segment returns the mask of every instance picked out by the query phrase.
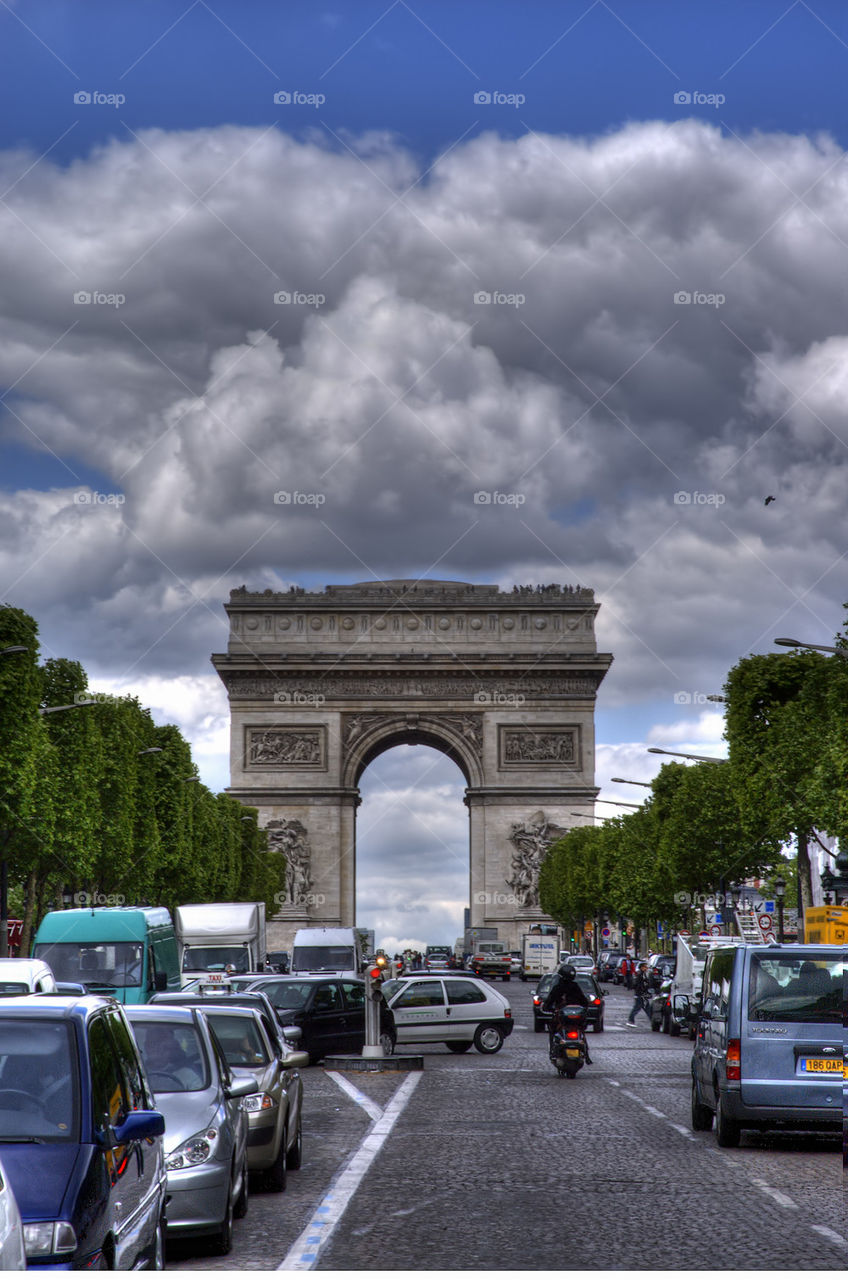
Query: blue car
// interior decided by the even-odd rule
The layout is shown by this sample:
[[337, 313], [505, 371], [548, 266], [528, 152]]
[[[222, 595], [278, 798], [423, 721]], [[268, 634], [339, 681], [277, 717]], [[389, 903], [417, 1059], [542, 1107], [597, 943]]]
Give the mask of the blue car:
[[162, 1269], [164, 1263], [166, 1180], [163, 1151], [164, 1116], [154, 1109], [136, 1044], [120, 1005], [111, 998], [41, 995], [0, 999], [0, 1157], [20, 1210], [29, 1269]]

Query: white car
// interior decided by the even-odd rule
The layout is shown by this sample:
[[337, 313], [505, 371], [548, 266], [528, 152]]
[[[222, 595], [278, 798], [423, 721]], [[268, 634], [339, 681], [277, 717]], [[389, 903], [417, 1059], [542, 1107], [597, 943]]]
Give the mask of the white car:
[[0, 1164], [0, 1272], [15, 1270], [21, 1271], [27, 1269], [22, 1226], [18, 1207], [2, 1166]]
[[597, 977], [597, 966], [592, 956], [588, 955], [573, 955], [566, 957], [566, 962], [572, 965], [577, 972], [593, 974]]
[[56, 993], [57, 986], [52, 970], [44, 961], [31, 959], [1, 958], [0, 963], [0, 996], [25, 995], [35, 993]]
[[507, 1000], [482, 980], [468, 976], [446, 976], [403, 976], [383, 984], [382, 991], [394, 1018], [398, 1044], [421, 1043], [444, 1043], [452, 1053], [463, 1053], [473, 1046], [483, 1054], [497, 1053], [513, 1029], [512, 1013]]

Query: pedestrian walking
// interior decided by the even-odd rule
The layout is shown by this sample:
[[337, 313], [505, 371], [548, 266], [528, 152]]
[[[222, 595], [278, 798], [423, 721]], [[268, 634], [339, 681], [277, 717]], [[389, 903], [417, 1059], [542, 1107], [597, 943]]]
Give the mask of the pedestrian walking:
[[626, 1023], [628, 1026], [635, 1027], [635, 1016], [640, 1010], [644, 1011], [650, 1022], [649, 986], [646, 962], [641, 962], [633, 984], [634, 994], [634, 1002]]

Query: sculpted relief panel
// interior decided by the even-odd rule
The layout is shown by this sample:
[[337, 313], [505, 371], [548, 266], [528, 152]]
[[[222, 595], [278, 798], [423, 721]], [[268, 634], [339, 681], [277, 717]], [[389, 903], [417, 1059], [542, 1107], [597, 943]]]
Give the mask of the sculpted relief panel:
[[312, 852], [306, 827], [298, 820], [284, 820], [276, 819], [269, 822], [266, 827], [269, 848], [282, 852], [286, 859], [285, 878], [285, 901], [289, 904], [302, 905], [308, 902], [311, 888], [313, 883], [310, 872]]
[[310, 727], [291, 728], [245, 728], [245, 742], [244, 760], [246, 769], [327, 770], [326, 731], [322, 726]]
[[540, 867], [549, 846], [566, 834], [567, 829], [548, 821], [540, 809], [524, 822], [512, 823], [509, 839], [514, 848], [511, 865], [512, 876], [507, 882], [513, 890], [519, 906], [523, 908], [539, 906], [538, 876]]
[[499, 730], [499, 768], [506, 769], [549, 768], [553, 765], [572, 770], [581, 770], [579, 726], [562, 727], [558, 726], [531, 726], [511, 727], [500, 725]]

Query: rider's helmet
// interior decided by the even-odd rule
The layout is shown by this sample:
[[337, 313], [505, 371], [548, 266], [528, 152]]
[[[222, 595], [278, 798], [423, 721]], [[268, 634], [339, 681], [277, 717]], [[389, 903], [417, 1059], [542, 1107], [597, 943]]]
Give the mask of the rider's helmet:
[[567, 962], [563, 962], [558, 969], [558, 973], [561, 978], [567, 981], [575, 979], [576, 971], [573, 965]]

